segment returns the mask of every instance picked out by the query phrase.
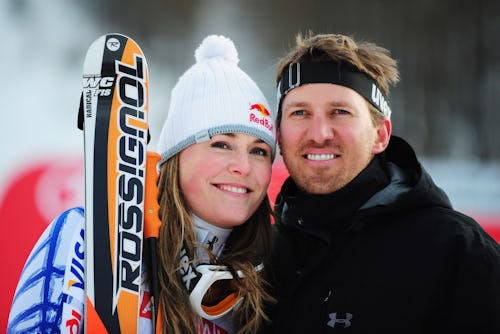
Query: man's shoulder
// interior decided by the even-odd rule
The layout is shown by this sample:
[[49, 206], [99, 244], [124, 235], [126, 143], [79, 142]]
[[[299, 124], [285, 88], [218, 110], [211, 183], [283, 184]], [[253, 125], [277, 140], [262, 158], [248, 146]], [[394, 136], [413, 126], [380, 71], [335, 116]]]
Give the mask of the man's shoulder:
[[460, 253], [479, 252], [493, 252], [496, 256], [500, 256], [500, 246], [484, 229], [475, 219], [461, 212], [451, 208], [435, 206], [413, 211], [412, 215], [414, 220], [418, 227], [427, 233], [426, 239], [430, 242], [434, 240], [441, 245], [445, 244], [454, 245], [455, 248], [461, 249]]

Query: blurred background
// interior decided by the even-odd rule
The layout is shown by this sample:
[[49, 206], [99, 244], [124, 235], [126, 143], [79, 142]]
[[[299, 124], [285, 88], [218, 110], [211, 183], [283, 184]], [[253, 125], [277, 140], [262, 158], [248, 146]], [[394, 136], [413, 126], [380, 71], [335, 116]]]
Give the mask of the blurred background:
[[[410, 2], [397, 0], [347, 1], [328, 0], [286, 1], [187, 0], [183, 1], [137, 0], [1, 0], [0, 5], [0, 29], [2, 76], [0, 91], [2, 104], [0, 176], [0, 254], [2, 267], [0, 313], [0, 331], [4, 333], [12, 296], [24, 262], [34, 244], [50, 220], [63, 210], [74, 205], [83, 205], [83, 136], [76, 126], [78, 106], [81, 88], [81, 71], [87, 47], [104, 33], [117, 32], [128, 35], [138, 42], [148, 60], [150, 79], [150, 120], [152, 144], [156, 143], [169, 103], [170, 92], [180, 75], [194, 63], [194, 50], [207, 34], [223, 34], [233, 40], [239, 52], [240, 66], [261, 86], [271, 105], [275, 107], [274, 71], [277, 61], [292, 46], [296, 32], [339, 33], [374, 42], [390, 50], [399, 63], [402, 80], [390, 95], [393, 113], [393, 132], [411, 143], [438, 185], [447, 191], [456, 208], [474, 217], [491, 235], [500, 241], [500, 112], [500, 1], [424, 0]], [[271, 192], [275, 195], [285, 174], [279, 158], [275, 165], [276, 175]]]

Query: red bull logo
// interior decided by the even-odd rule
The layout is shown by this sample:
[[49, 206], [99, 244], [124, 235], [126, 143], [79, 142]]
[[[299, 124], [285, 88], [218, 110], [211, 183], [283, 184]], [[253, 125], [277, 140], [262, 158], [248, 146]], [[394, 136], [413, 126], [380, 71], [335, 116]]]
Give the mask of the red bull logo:
[[250, 111], [256, 110], [258, 114], [257, 114], [253, 112], [250, 113], [250, 122], [257, 123], [262, 125], [268, 129], [269, 131], [273, 131], [273, 124], [270, 113], [265, 106], [261, 103], [255, 103], [250, 106]]
[[270, 114], [266, 107], [261, 103], [255, 103], [257, 104], [253, 104], [250, 106], [250, 110], [257, 110], [261, 115], [265, 117], [269, 117], [270, 115]]

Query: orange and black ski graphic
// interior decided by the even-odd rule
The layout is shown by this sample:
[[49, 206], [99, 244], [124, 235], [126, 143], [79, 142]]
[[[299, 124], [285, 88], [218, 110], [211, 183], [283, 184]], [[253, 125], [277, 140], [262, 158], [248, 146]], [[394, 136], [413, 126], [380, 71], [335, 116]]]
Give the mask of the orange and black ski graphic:
[[83, 75], [82, 109], [85, 144], [85, 179], [86, 191], [85, 214], [86, 219], [85, 284], [86, 295], [85, 328], [86, 333], [137, 333], [139, 316], [143, 241], [147, 138], [148, 134], [148, 72], [146, 60], [140, 48], [132, 39], [120, 34], [108, 34], [98, 39], [90, 46], [85, 60]]

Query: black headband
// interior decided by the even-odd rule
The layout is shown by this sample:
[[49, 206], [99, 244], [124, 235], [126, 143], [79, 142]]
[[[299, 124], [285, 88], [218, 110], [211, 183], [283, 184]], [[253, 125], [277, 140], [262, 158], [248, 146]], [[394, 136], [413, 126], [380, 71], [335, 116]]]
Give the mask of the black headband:
[[326, 62], [316, 62], [290, 63], [288, 67], [283, 70], [278, 85], [278, 107], [281, 108], [281, 104], [284, 97], [289, 91], [303, 84], [314, 83], [329, 83], [344, 86], [353, 89], [361, 95], [384, 115], [390, 117], [391, 111], [387, 97], [382, 92], [375, 81], [366, 74], [353, 67], [337, 62], [328, 61]]

